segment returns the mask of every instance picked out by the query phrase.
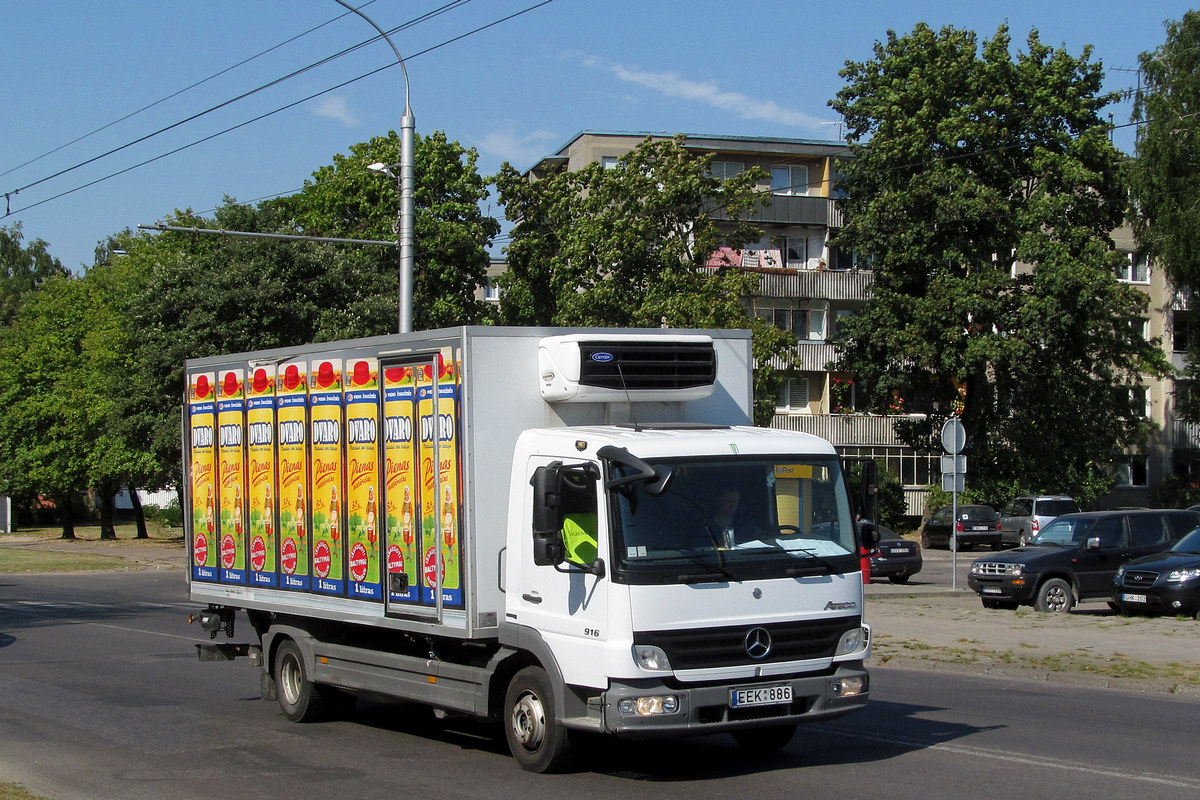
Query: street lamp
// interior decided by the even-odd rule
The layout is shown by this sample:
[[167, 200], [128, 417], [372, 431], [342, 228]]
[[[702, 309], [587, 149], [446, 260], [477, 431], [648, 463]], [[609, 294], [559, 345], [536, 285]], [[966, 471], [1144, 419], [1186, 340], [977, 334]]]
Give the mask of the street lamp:
[[341, 5], [361, 17], [376, 29], [392, 48], [402, 70], [405, 84], [405, 106], [401, 121], [401, 148], [398, 178], [382, 163], [371, 164], [368, 168], [398, 179], [400, 193], [399, 226], [398, 236], [399, 248], [399, 333], [412, 333], [414, 224], [414, 196], [415, 192], [414, 157], [415, 120], [409, 103], [409, 81], [405, 64], [398, 50], [386, 32], [362, 12], [342, 0], [334, 0]]

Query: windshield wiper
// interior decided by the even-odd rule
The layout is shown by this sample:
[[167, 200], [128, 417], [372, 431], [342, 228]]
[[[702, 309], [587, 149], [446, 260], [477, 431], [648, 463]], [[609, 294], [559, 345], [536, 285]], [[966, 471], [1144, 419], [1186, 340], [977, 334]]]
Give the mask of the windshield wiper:
[[693, 583], [702, 582], [713, 579], [714, 575], [722, 577], [729, 581], [737, 582], [738, 578], [721, 564], [709, 562], [693, 557], [687, 557], [688, 561], [710, 571], [702, 574], [690, 573], [683, 573], [676, 575], [676, 581], [682, 583]]

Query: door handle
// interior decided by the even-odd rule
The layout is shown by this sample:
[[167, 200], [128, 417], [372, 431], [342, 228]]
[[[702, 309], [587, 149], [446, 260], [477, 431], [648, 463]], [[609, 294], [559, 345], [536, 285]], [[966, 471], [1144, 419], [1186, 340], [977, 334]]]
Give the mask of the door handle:
[[522, 599], [528, 602], [536, 604], [540, 604], [542, 602], [542, 598], [538, 595], [534, 593], [522, 593]]

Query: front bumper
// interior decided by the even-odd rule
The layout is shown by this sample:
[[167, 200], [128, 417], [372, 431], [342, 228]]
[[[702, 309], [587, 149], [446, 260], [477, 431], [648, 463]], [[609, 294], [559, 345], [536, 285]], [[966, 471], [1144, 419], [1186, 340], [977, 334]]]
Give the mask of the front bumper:
[[968, 578], [968, 586], [983, 598], [1015, 602], [1021, 604], [1031, 603], [1037, 586], [1037, 575], [1025, 574], [1018, 576], [999, 576], [970, 574]]
[[[1178, 614], [1194, 616], [1200, 611], [1200, 582], [1190, 581], [1184, 583], [1160, 584], [1144, 587], [1126, 587], [1115, 584], [1112, 593], [1112, 601], [1124, 611], [1132, 613], [1149, 613]], [[1145, 602], [1127, 600], [1130, 595], [1137, 597], [1145, 597]]]
[[[770, 678], [697, 686], [673, 687], [659, 681], [616, 682], [598, 699], [602, 709], [602, 727], [605, 732], [633, 738], [642, 737], [701, 735], [748, 728], [794, 724], [831, 719], [864, 707], [869, 698], [869, 676], [861, 662], [841, 662], [825, 674]], [[731, 690], [754, 687], [780, 686], [786, 684], [792, 687], [792, 703], [734, 708], [730, 706]], [[679, 702], [675, 712], [643, 716], [620, 713], [620, 700], [651, 694], [673, 695]], [[861, 680], [861, 692], [846, 697], [838, 687]]]

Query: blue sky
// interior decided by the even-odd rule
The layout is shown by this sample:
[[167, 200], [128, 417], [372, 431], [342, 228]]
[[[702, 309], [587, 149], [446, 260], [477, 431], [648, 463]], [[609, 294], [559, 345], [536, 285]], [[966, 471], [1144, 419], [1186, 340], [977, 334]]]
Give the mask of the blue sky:
[[[7, 193], [0, 225], [22, 224], [26, 241], [41, 237], [69, 269], [92, 264], [95, 244], [114, 232], [154, 222], [179, 209], [209, 212], [229, 196], [245, 202], [294, 191], [318, 168], [354, 144], [399, 127], [404, 79], [396, 66], [355, 82], [358, 77], [396, 62], [390, 47], [379, 41], [183, 124], [175, 124], [370, 39], [375, 29], [330, 0], [176, 2], [172, 0], [6, 0], [2, 7], [0, 105], [0, 192]], [[1190, 5], [1179, 2], [1105, 0], [1038, 2], [851, 0], [839, 3], [792, 0], [553, 0], [537, 8], [541, 0], [376, 0], [361, 9], [387, 31], [449, 6], [391, 36], [407, 63], [417, 132], [441, 131], [478, 152], [485, 175], [506, 161], [524, 170], [583, 130], [646, 131], [836, 139], [840, 128], [827, 103], [843, 84], [837, 73], [847, 60], [865, 61], [889, 29], [908, 33], [917, 22], [971, 29], [986, 39], [1007, 21], [1016, 47], [1037, 27], [1043, 42], [1079, 54], [1088, 43], [1108, 71], [1107, 89], [1134, 88], [1137, 55], [1164, 42], [1163, 21], [1179, 19]], [[1132, 151], [1133, 130], [1118, 131], [1117, 145]], [[1128, 103], [1112, 108], [1114, 123], [1128, 122]], [[474, 34], [470, 32], [528, 9], [533, 9]]]

